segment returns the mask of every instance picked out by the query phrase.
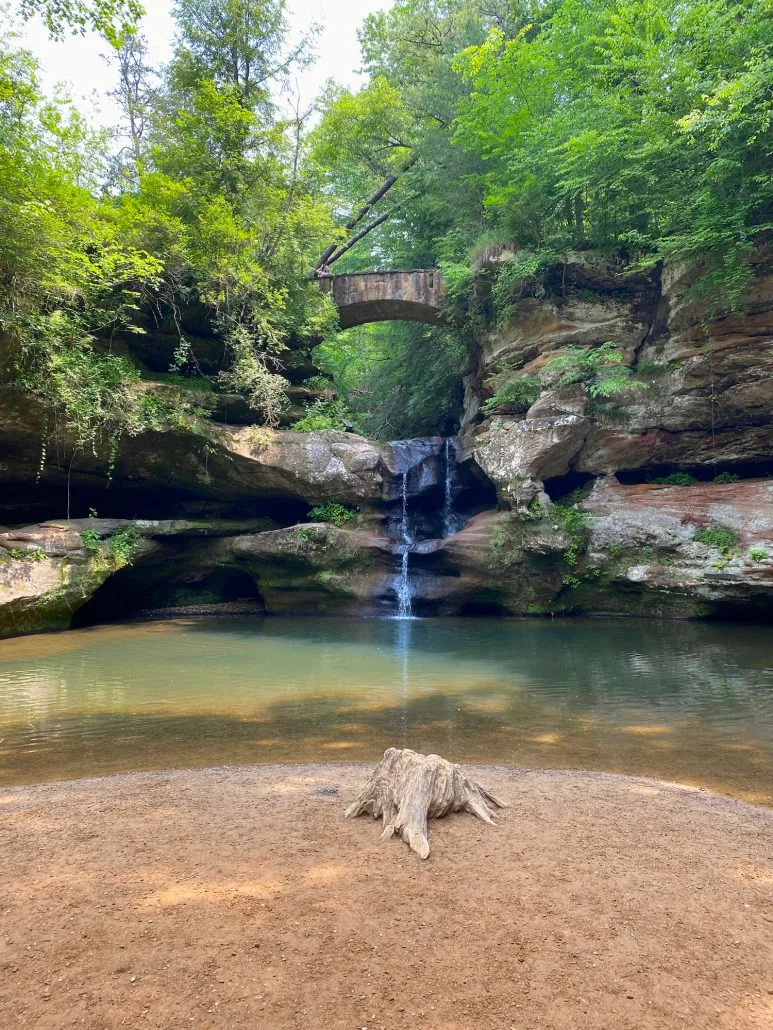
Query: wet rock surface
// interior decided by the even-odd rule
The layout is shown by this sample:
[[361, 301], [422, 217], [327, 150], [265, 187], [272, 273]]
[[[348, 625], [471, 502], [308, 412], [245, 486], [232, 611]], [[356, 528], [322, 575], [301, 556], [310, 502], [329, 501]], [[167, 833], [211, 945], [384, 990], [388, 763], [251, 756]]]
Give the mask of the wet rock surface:
[[379, 584], [391, 569], [391, 540], [368, 529], [342, 529], [323, 523], [306, 523], [281, 529], [261, 530], [261, 522], [214, 522], [210, 525], [182, 520], [124, 520], [86, 519], [56, 521], [0, 533], [0, 637], [129, 618], [178, 617], [194, 614], [231, 614], [247, 610], [279, 614], [374, 614]]
[[773, 603], [773, 483], [764, 481], [673, 487], [650, 485], [622, 486], [614, 478], [598, 483], [587, 498], [576, 507], [577, 522], [567, 530], [553, 506], [520, 512], [485, 512], [470, 519], [460, 533], [434, 544], [415, 559], [429, 574], [417, 580], [417, 604], [436, 614], [505, 614], [528, 615], [596, 613], [679, 617], [753, 615], [765, 618]]

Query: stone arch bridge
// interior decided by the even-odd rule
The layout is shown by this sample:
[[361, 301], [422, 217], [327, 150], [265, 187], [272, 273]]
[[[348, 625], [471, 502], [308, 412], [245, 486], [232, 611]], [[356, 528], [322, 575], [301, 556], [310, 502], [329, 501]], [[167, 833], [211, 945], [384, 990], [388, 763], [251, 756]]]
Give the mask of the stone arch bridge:
[[319, 280], [322, 289], [330, 294], [338, 309], [341, 329], [345, 329], [362, 324], [390, 320], [408, 320], [437, 325], [443, 322], [442, 303], [445, 292], [437, 269], [422, 269], [365, 272], [337, 275]]

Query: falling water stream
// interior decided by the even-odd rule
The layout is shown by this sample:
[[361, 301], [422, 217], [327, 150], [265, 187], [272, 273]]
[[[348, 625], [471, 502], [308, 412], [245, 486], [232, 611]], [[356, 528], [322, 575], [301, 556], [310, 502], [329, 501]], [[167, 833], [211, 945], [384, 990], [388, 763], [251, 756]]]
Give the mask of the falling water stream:
[[393, 525], [395, 543], [394, 554], [399, 557], [399, 563], [392, 587], [396, 603], [393, 616], [402, 619], [413, 618], [415, 591], [412, 581], [410, 555], [416, 551], [418, 543], [427, 537], [420, 537], [416, 527], [416, 519], [411, 507], [411, 497], [430, 487], [442, 487], [442, 510], [438, 504], [440, 519], [437, 535], [443, 539], [457, 532], [463, 523], [454, 509], [453, 498], [454, 487], [453, 468], [456, 454], [454, 441], [447, 437], [441, 446], [438, 440], [409, 440], [392, 442], [397, 475], [399, 479], [401, 504], [399, 522]]
[[454, 469], [456, 462], [456, 441], [451, 438], [446, 438], [444, 443], [443, 460], [444, 482], [444, 496], [442, 534], [444, 539], [460, 531], [464, 524], [465, 520], [454, 507]]
[[443, 536], [448, 537], [453, 531], [453, 504], [452, 489], [451, 466], [451, 442], [450, 438], [446, 438], [444, 445], [444, 494], [443, 517]]
[[396, 586], [396, 590], [398, 606], [397, 611], [398, 618], [412, 618], [412, 602], [411, 587], [409, 575], [409, 557], [411, 541], [411, 532], [408, 514], [408, 472], [403, 472], [401, 493], [402, 499], [402, 513], [400, 527], [402, 542], [400, 550], [400, 571]]

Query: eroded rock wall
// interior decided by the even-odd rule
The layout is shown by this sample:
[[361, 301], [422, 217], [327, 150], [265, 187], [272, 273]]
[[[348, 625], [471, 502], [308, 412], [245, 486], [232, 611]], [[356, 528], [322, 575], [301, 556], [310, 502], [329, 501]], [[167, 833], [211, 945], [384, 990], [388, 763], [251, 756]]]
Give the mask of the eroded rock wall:
[[280, 521], [293, 521], [311, 505], [332, 500], [351, 505], [378, 506], [389, 479], [390, 446], [346, 432], [326, 431], [305, 433], [254, 426], [231, 426], [194, 420], [122, 438], [113, 457], [109, 441], [95, 448], [79, 446], [62, 434], [49, 435], [43, 413], [27, 398], [8, 391], [0, 396], [0, 489], [5, 497], [0, 504], [0, 521], [19, 524], [39, 512], [45, 517], [66, 515], [69, 499], [71, 515], [86, 515], [91, 507], [118, 516], [154, 516], [157, 510], [170, 517], [200, 513], [217, 517], [238, 512], [278, 517]]
[[[474, 460], [496, 484], [502, 504], [517, 506], [537, 495], [536, 483], [574, 473], [581, 477], [636, 473], [642, 479], [661, 470], [685, 469], [705, 479], [721, 471], [737, 470], [741, 475], [773, 473], [773, 264], [769, 256], [756, 258], [751, 283], [732, 313], [712, 316], [704, 304], [689, 297], [701, 269], [668, 263], [646, 276], [578, 257], [566, 265], [563, 295], [521, 302], [518, 316], [509, 325], [481, 340], [467, 387], [466, 417], [462, 435], [468, 459]], [[550, 359], [567, 346], [594, 346], [614, 342], [626, 368], [631, 368], [633, 388], [613, 397], [593, 397], [583, 384], [560, 386], [560, 373], [550, 369]], [[505, 406], [482, 418], [481, 405], [508, 381], [523, 376], [539, 378], [539, 396], [526, 411], [514, 413]]]
[[73, 621], [80, 626], [113, 619], [220, 613], [317, 614], [374, 614], [379, 585], [391, 568], [391, 540], [364, 528], [348, 530], [322, 523], [305, 523], [280, 529], [266, 529], [259, 523], [216, 522], [196, 523], [183, 520], [123, 520], [85, 519], [54, 521], [0, 533], [0, 637], [69, 627]]
[[673, 617], [767, 617], [773, 608], [773, 481], [752, 480], [731, 484], [699, 484], [689, 487], [669, 487], [647, 484], [624, 486], [611, 477], [598, 481], [587, 498], [572, 508], [544, 501], [519, 511], [485, 512], [471, 519], [461, 532], [429, 549], [423, 562], [428, 574], [423, 599], [425, 611], [441, 614], [493, 614], [508, 615], [604, 614]]

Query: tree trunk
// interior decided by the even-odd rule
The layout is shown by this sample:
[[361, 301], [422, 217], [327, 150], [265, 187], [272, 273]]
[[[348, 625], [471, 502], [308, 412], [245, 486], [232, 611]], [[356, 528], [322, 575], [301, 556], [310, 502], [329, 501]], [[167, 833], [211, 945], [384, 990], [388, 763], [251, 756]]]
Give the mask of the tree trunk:
[[326, 262], [329, 266], [335, 262], [362, 239], [372, 232], [373, 230], [398, 213], [407, 205], [422, 194], [414, 194], [394, 206], [374, 220], [370, 222], [328, 256]]
[[427, 834], [427, 817], [440, 818], [451, 812], [467, 811], [488, 823], [495, 823], [495, 814], [490, 806], [502, 808], [507, 806], [485, 789], [466, 778], [459, 766], [434, 755], [426, 756], [407, 749], [388, 748], [364, 789], [344, 813], [346, 818], [356, 817], [364, 813], [383, 818], [382, 840], [398, 834], [423, 860], [428, 857], [430, 850]]
[[[360, 222], [383, 196], [394, 186], [398, 179], [413, 167], [418, 162], [418, 155], [414, 154], [409, 158], [400, 171], [388, 177], [375, 193], [370, 196], [356, 213], [352, 215], [343, 228], [348, 233]], [[316, 263], [315, 268], [321, 268], [339, 248], [339, 244], [335, 243], [329, 246], [322, 254]], [[387, 219], [382, 218], [371, 223], [368, 232]], [[350, 247], [367, 233], [358, 236], [344, 249], [350, 249]]]

